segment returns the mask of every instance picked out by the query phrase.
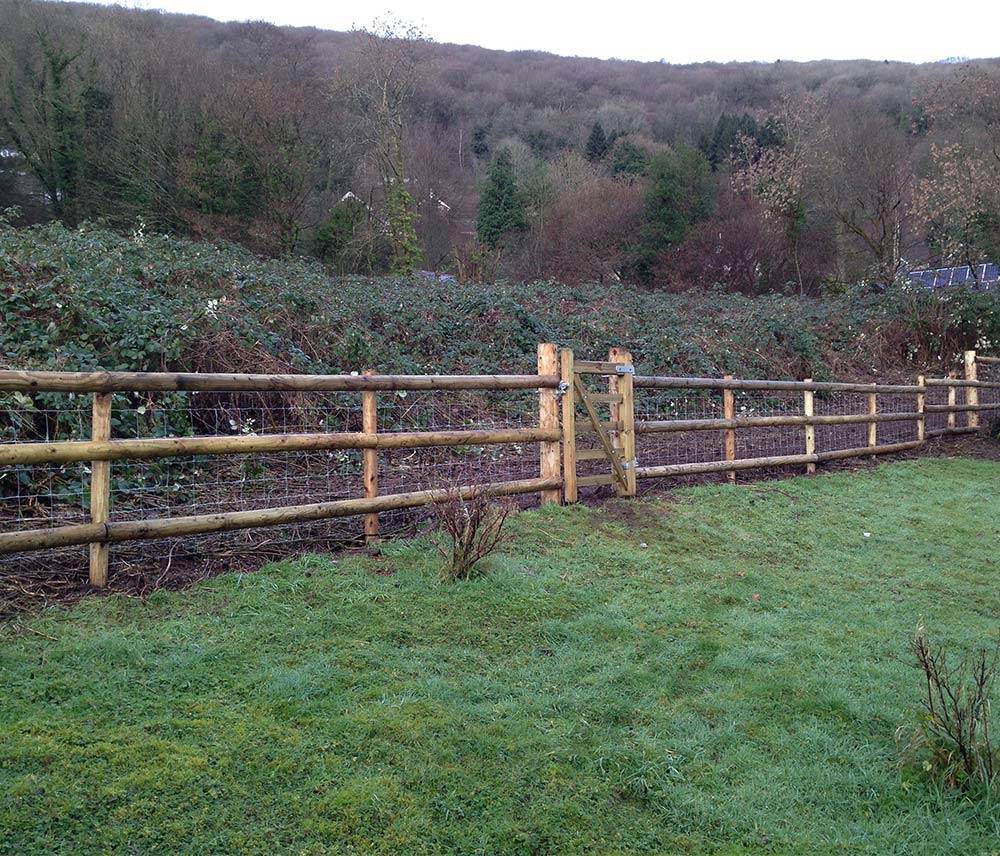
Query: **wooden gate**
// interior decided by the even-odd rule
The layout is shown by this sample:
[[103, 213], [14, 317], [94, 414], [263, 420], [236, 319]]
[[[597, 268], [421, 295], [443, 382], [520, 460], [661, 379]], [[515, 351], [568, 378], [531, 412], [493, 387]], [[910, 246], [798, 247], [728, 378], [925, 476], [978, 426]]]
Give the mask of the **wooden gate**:
[[[564, 473], [564, 498], [566, 502], [577, 502], [579, 487], [611, 484], [619, 496], [634, 496], [636, 492], [636, 458], [633, 381], [634, 369], [630, 352], [612, 347], [607, 361], [576, 361], [572, 351], [565, 349], [561, 351], [561, 375], [560, 392], [562, 397]], [[577, 476], [577, 461], [606, 461], [610, 466], [609, 472], [583, 476]], [[594, 449], [577, 450], [577, 436], [595, 434], [598, 445]], [[590, 389], [588, 379], [607, 378], [606, 391]], [[609, 408], [608, 418], [604, 419], [598, 410], [603, 404]], [[577, 416], [580, 407], [583, 412], [578, 424]]]

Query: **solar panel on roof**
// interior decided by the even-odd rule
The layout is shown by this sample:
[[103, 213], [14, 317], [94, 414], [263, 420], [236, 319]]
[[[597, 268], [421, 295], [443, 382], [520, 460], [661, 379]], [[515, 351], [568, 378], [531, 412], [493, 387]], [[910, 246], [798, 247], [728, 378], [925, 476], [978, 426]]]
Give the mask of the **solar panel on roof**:
[[976, 266], [975, 271], [969, 266], [964, 266], [913, 271], [908, 274], [908, 280], [922, 282], [927, 288], [939, 288], [951, 286], [966, 285], [972, 287], [993, 288], [1000, 282], [1000, 264], [994, 263], [987, 263]]

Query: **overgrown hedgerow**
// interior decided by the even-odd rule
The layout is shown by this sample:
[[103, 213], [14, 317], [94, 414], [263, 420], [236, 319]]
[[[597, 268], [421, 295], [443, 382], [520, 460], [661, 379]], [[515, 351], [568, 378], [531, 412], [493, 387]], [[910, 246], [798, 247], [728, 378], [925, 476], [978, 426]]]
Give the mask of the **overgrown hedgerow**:
[[338, 372], [374, 367], [401, 373], [526, 371], [534, 367], [536, 342], [550, 339], [592, 358], [614, 345], [629, 346], [641, 371], [713, 376], [726, 372], [748, 377], [871, 377], [873, 373], [910, 373], [951, 359], [960, 348], [1000, 339], [1000, 302], [994, 294], [957, 291], [937, 295], [909, 289], [851, 293], [825, 299], [773, 295], [753, 298], [723, 292], [668, 294], [621, 284], [566, 286], [555, 283], [464, 285], [417, 277], [403, 280], [328, 276], [320, 264], [304, 259], [264, 260], [237, 246], [195, 243], [157, 235], [121, 235], [92, 225], [75, 230], [52, 224], [21, 230], [0, 227], [0, 360], [4, 367], [46, 369], [188, 370]]

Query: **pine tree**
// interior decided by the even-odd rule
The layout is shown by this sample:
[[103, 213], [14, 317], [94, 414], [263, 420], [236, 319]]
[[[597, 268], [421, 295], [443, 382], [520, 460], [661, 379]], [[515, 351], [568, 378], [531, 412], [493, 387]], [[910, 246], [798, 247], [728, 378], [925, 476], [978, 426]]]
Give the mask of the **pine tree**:
[[604, 159], [610, 149], [611, 143], [603, 127], [599, 122], [595, 122], [591, 130], [586, 146], [586, 156], [588, 160], [595, 163]]
[[513, 231], [526, 228], [524, 205], [520, 195], [517, 190], [512, 161], [508, 150], [503, 149], [496, 156], [490, 166], [479, 200], [477, 218], [477, 235], [480, 241], [493, 248], [500, 246], [505, 236]]

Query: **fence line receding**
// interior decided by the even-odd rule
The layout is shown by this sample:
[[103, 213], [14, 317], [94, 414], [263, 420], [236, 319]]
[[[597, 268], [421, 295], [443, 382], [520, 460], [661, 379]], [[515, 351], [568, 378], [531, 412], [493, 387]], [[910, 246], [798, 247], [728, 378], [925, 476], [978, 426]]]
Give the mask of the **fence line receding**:
[[937, 436], [978, 431], [983, 413], [1000, 413], [1000, 360], [965, 352], [963, 377], [917, 378], [914, 384], [801, 381], [637, 375], [629, 351], [612, 347], [606, 360], [577, 360], [571, 350], [540, 344], [536, 375], [244, 375], [230, 374], [0, 371], [0, 527], [0, 554], [89, 545], [89, 580], [100, 587], [108, 581], [109, 545], [364, 516], [363, 535], [370, 541], [380, 537], [379, 515], [424, 506], [483, 489], [496, 497], [539, 493], [544, 504], [577, 501], [582, 489], [611, 485], [619, 496], [635, 496], [639, 480], [723, 473], [734, 482], [738, 472], [765, 467], [803, 467], [811, 473], [823, 462], [913, 450]]

